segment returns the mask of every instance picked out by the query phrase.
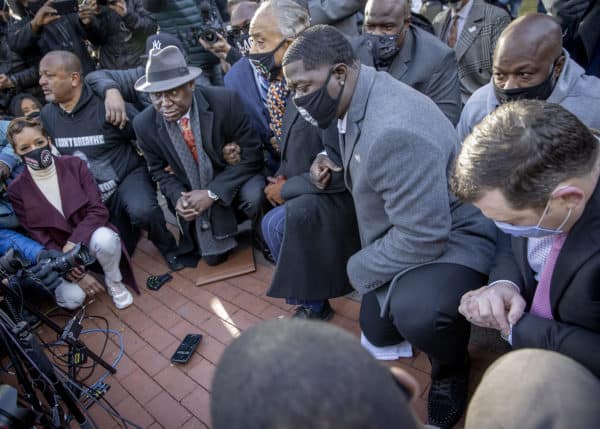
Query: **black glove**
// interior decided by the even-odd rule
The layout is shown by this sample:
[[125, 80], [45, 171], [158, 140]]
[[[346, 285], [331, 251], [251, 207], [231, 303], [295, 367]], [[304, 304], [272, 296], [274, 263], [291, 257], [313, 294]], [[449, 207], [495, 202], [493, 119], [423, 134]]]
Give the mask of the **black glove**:
[[44, 250], [37, 256], [38, 263], [35, 265], [29, 268], [29, 271], [51, 292], [61, 284], [62, 280], [57, 272], [53, 271], [51, 266], [48, 261], [60, 257], [64, 254], [55, 250]]

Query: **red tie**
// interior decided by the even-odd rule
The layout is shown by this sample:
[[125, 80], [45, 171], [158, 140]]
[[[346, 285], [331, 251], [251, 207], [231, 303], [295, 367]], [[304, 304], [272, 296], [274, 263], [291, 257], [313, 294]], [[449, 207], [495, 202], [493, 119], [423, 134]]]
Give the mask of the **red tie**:
[[567, 237], [567, 234], [561, 234], [554, 237], [554, 238], [551, 250], [545, 262], [541, 272], [540, 280], [535, 291], [530, 311], [530, 313], [547, 319], [553, 319], [550, 301], [550, 288], [552, 277], [559, 254]]
[[449, 47], [454, 48], [456, 44], [458, 36], [458, 20], [459, 16], [457, 13], [453, 18], [452, 16], [452, 21], [449, 33], [447, 39], [447, 43]]
[[198, 162], [198, 156], [194, 138], [189, 122], [189, 118], [185, 117], [180, 120], [180, 125], [182, 132], [184, 140], [196, 162]]

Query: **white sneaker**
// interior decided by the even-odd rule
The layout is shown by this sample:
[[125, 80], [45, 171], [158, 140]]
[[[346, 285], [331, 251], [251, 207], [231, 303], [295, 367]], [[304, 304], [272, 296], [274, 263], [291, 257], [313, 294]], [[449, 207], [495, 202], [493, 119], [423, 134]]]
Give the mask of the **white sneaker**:
[[129, 306], [133, 303], [133, 297], [126, 287], [123, 283], [120, 282], [112, 285], [107, 285], [107, 289], [108, 293], [112, 298], [115, 305], [117, 309], [123, 309]]

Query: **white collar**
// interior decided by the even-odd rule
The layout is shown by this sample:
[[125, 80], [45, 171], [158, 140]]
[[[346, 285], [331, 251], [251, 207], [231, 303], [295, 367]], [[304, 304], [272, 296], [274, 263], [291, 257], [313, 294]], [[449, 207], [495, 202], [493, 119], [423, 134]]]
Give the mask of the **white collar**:
[[337, 125], [339, 134], [346, 134], [348, 112], [346, 112], [342, 119], [338, 119], [338, 121]]

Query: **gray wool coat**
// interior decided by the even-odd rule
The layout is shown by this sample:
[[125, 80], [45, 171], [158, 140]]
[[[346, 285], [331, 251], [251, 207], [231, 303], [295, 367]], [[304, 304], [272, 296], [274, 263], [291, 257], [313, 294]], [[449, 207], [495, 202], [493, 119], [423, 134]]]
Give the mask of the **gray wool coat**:
[[[429, 98], [389, 75], [367, 66], [361, 66], [358, 81], [346, 118], [346, 134], [340, 136], [340, 148], [346, 183], [354, 198], [362, 249], [351, 257], [347, 265], [348, 276], [353, 287], [363, 294], [378, 289], [383, 314], [387, 307], [388, 289], [395, 287], [394, 279], [417, 267], [434, 263], [452, 263], [462, 265], [484, 274], [488, 274], [495, 250], [496, 228], [475, 206], [461, 203], [449, 190], [448, 175], [459, 147], [458, 137], [451, 123]], [[440, 288], [445, 286], [440, 278]]]

